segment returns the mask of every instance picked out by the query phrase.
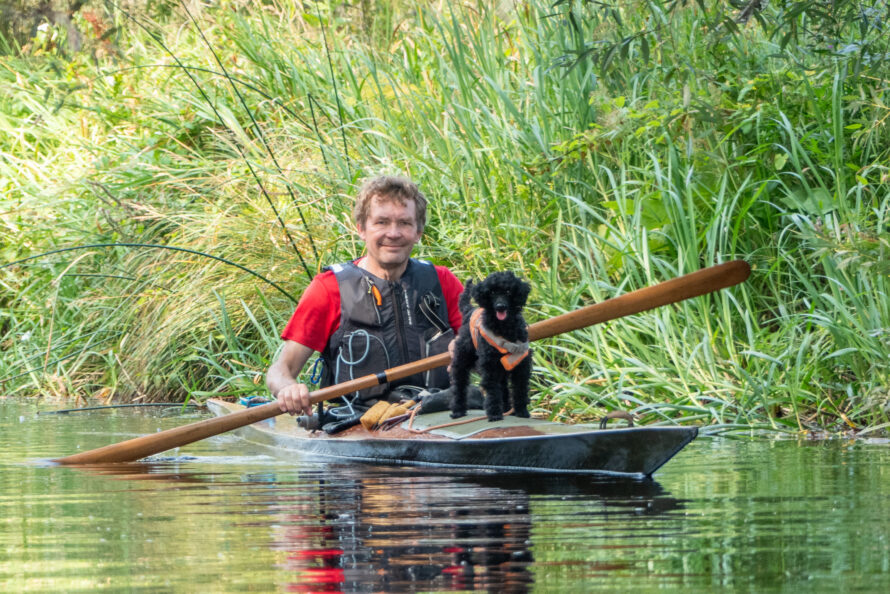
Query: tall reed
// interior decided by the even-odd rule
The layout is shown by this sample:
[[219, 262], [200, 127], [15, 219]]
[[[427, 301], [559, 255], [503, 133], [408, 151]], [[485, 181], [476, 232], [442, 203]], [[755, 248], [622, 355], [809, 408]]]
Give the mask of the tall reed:
[[[518, 270], [534, 283], [530, 317], [552, 315], [731, 258], [748, 258], [755, 273], [744, 287], [551, 340], [538, 348], [535, 403], [555, 418], [589, 419], [613, 407], [630, 408], [650, 422], [702, 422], [717, 431], [756, 426], [773, 430], [880, 430], [890, 415], [888, 268], [888, 107], [885, 99], [887, 42], [871, 24], [859, 26], [851, 3], [838, 3], [834, 13], [819, 12], [820, 2], [769, 5], [744, 15], [718, 4], [526, 2], [520, 4], [383, 2], [352, 4], [282, 0], [259, 8], [244, 2], [182, 6], [134, 20], [118, 8], [78, 15], [95, 33], [78, 55], [43, 41], [2, 59], [0, 109], [3, 264], [59, 248], [100, 244], [157, 244], [199, 252], [243, 266], [297, 296], [319, 266], [357, 256], [361, 248], [350, 224], [351, 197], [362, 178], [385, 171], [414, 177], [431, 199], [430, 218], [419, 254], [476, 279], [499, 267]], [[1, 377], [10, 392], [150, 399], [250, 392], [277, 347], [277, 333], [294, 306], [285, 295], [219, 261], [180, 252], [117, 247], [43, 258], [0, 270]]]

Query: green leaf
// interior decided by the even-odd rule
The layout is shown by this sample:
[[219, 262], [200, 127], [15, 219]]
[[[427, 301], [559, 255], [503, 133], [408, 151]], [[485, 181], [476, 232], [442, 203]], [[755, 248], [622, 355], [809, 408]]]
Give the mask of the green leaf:
[[826, 189], [822, 188], [817, 188], [812, 190], [801, 188], [788, 195], [780, 199], [790, 210], [802, 212], [811, 216], [819, 216], [824, 215], [838, 208], [836, 197]]

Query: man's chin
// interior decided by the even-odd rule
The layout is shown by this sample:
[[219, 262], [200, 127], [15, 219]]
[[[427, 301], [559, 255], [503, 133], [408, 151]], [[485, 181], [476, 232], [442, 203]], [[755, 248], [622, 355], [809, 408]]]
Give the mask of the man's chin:
[[406, 264], [410, 257], [413, 246], [409, 249], [405, 246], [386, 246], [380, 245], [374, 250], [368, 252], [368, 256], [378, 265], [387, 269], [397, 268]]
[[378, 256], [381, 261], [402, 262], [402, 263], [408, 260], [411, 252], [407, 253], [403, 250], [387, 249], [384, 249], [379, 252]]
[[377, 260], [377, 264], [381, 267], [388, 270], [397, 269], [405, 265], [409, 259], [409, 255], [399, 254], [383, 254]]

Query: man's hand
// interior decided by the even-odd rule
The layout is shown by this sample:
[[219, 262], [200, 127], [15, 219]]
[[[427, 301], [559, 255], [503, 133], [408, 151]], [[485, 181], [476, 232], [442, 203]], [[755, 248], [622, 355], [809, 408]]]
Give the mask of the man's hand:
[[[452, 339], [449, 343], [447, 348], [452, 361], [454, 360], [456, 344], [456, 339]], [[449, 373], [451, 372], [452, 362], [449, 363], [446, 369]]]
[[287, 339], [277, 359], [270, 367], [266, 376], [266, 384], [269, 390], [276, 398], [282, 412], [287, 412], [291, 414], [311, 414], [311, 405], [309, 401], [309, 391], [306, 385], [297, 381], [300, 372], [312, 354], [313, 350], [296, 342]]
[[307, 415], [312, 415], [312, 406], [310, 402], [308, 387], [302, 383], [292, 383], [279, 390], [276, 397], [279, 407], [282, 411], [294, 415], [302, 414]]

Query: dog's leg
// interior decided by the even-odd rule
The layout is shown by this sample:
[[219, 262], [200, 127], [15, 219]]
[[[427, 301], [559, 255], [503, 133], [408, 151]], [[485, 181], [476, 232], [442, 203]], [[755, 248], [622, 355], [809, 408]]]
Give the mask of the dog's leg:
[[507, 375], [498, 369], [485, 371], [479, 385], [485, 393], [485, 408], [489, 422], [502, 420], [504, 411], [503, 404], [504, 400], [507, 396]]
[[467, 390], [469, 383], [470, 375], [476, 359], [475, 350], [468, 350], [457, 345], [451, 367], [451, 383], [453, 390], [451, 405], [451, 418], [458, 418], [467, 415]]
[[503, 382], [503, 387], [501, 393], [501, 408], [504, 413], [511, 410], [512, 406], [510, 395], [510, 390], [511, 376], [512, 374], [508, 372], [504, 377]]
[[532, 353], [530, 352], [528, 356], [513, 369], [511, 373], [511, 390], [514, 415], [518, 417], [528, 418], [530, 415], [528, 411], [530, 380], [532, 368]]

